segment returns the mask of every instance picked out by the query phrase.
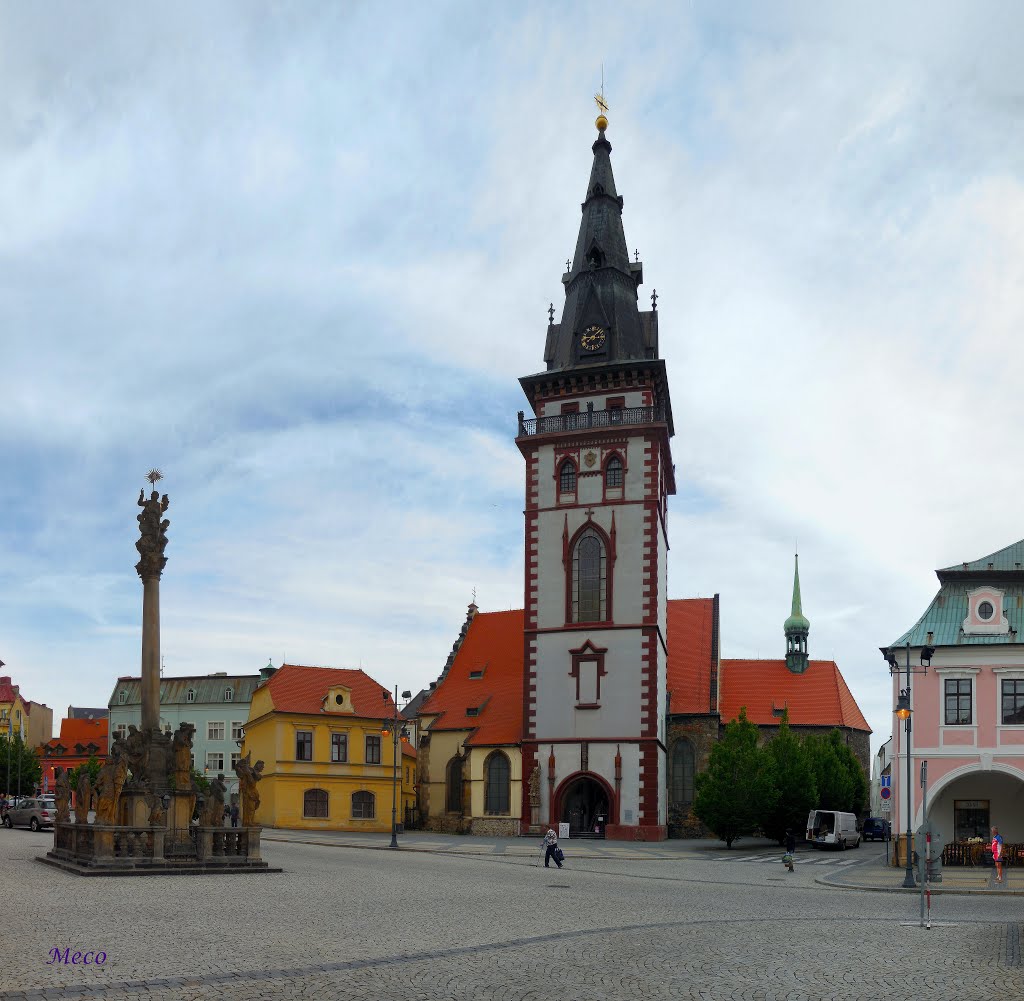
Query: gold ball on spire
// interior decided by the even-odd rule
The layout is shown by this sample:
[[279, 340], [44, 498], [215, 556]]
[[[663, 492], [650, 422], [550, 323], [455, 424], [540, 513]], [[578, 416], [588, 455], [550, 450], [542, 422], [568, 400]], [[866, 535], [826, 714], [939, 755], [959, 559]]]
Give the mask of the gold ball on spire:
[[596, 118], [595, 124], [598, 130], [603, 132], [607, 129], [608, 123], [608, 119], [602, 114]]

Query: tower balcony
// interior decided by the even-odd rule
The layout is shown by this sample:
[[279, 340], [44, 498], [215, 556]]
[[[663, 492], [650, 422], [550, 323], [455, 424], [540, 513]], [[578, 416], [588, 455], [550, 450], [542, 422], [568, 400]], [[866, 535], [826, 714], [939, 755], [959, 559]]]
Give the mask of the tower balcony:
[[523, 411], [519, 412], [519, 438], [553, 433], [585, 431], [596, 428], [642, 425], [667, 422], [664, 404], [644, 407], [618, 408], [599, 410], [589, 409], [583, 412], [559, 414], [538, 418], [525, 419]]

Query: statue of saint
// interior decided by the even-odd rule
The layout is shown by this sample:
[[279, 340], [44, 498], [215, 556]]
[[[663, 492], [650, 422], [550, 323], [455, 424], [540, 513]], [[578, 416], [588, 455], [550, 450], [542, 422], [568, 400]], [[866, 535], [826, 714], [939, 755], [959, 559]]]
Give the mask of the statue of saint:
[[143, 580], [154, 575], [158, 576], [167, 562], [163, 554], [167, 541], [166, 531], [170, 524], [169, 520], [160, 518], [170, 505], [166, 493], [162, 498], [154, 488], [149, 499], [145, 498], [144, 491], [140, 491], [140, 495], [137, 504], [144, 509], [137, 517], [140, 530], [140, 537], [135, 544], [140, 556], [140, 560], [136, 568]]
[[83, 764], [79, 768], [79, 773], [75, 796], [75, 823], [80, 824], [87, 824], [93, 789], [91, 778], [87, 767]]
[[166, 814], [161, 797], [153, 793], [147, 793], [144, 800], [150, 811], [148, 818], [148, 824], [152, 827], [166, 827]]
[[133, 723], [128, 726], [128, 737], [122, 741], [115, 740], [114, 747], [121, 746], [134, 782], [142, 784], [147, 780], [147, 762], [149, 746], [151, 741], [151, 734], [146, 731], [140, 731]]
[[540, 807], [541, 772], [540, 765], [535, 765], [531, 772], [529, 780], [529, 799], [531, 807]]
[[210, 782], [210, 789], [205, 801], [203, 813], [200, 819], [201, 826], [208, 826], [219, 827], [223, 826], [225, 799], [227, 789], [223, 773], [219, 773], [215, 779]]
[[182, 722], [172, 738], [173, 772], [176, 790], [183, 791], [190, 789], [192, 785], [191, 768], [191, 761], [193, 741], [195, 727], [186, 722]]
[[67, 770], [58, 766], [54, 771], [55, 781], [55, 799], [56, 823], [69, 823], [70, 817], [71, 789]]
[[99, 774], [97, 784], [97, 799], [95, 823], [101, 825], [111, 825], [115, 823], [120, 795], [128, 775], [128, 763], [123, 754], [116, 752], [108, 756]]
[[241, 826], [245, 827], [254, 826], [256, 812], [260, 804], [260, 797], [257, 790], [257, 784], [263, 776], [264, 761], [258, 760], [254, 767], [251, 763], [251, 751], [236, 763], [235, 772], [239, 779], [240, 796], [242, 804]]

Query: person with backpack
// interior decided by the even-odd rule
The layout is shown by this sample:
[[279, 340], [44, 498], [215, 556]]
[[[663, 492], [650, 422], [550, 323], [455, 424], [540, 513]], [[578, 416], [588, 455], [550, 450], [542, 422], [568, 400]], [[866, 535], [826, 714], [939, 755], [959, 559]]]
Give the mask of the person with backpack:
[[549, 829], [542, 840], [542, 845], [545, 849], [545, 857], [544, 866], [549, 867], [550, 860], [553, 858], [558, 868], [561, 869], [564, 855], [558, 844], [557, 836], [553, 829]]

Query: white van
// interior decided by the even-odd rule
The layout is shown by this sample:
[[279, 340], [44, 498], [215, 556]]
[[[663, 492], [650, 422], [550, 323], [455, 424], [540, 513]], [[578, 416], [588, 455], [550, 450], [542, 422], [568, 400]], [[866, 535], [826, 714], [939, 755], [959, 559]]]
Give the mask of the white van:
[[806, 840], [816, 847], [834, 846], [844, 850], [848, 847], [859, 847], [861, 837], [856, 825], [856, 818], [854, 814], [825, 810], [813, 810], [808, 814]]

